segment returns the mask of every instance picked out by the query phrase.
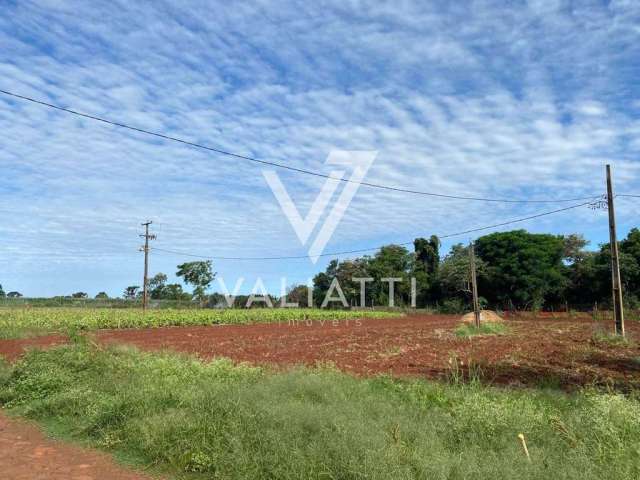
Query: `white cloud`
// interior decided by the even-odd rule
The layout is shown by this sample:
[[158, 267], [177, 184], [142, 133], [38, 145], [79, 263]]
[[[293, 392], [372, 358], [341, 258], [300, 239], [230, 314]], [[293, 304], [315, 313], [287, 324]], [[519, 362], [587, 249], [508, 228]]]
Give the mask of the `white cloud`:
[[[380, 151], [366, 181], [423, 190], [475, 196], [552, 198], [580, 196], [603, 191], [603, 163], [614, 163], [617, 191], [638, 191], [638, 113], [632, 64], [638, 56], [637, 5], [617, 2], [605, 7], [568, 10], [539, 1], [524, 8], [489, 2], [468, 11], [457, 4], [433, 5], [405, 2], [390, 7], [378, 2], [349, 2], [324, 5], [292, 2], [276, 6], [268, 2], [211, 8], [209, 3], [135, 5], [124, 1], [104, 5], [20, 3], [0, 20], [0, 87], [66, 106], [230, 151], [324, 172], [324, 160], [332, 149], [371, 149]], [[162, 226], [156, 246], [199, 253], [232, 256], [306, 254], [254, 164], [96, 123], [0, 96], [0, 169], [0, 213], [12, 219], [0, 234], [6, 254], [0, 256], [4, 275], [0, 282], [37, 294], [64, 293], [81, 283], [87, 291], [111, 288], [113, 294], [139, 277], [138, 223], [150, 217]], [[448, 233], [554, 208], [546, 205], [521, 206], [472, 203], [393, 193], [361, 187], [327, 250], [348, 250], [435, 233]], [[521, 227], [566, 232], [586, 230], [596, 241], [607, 234], [600, 217], [585, 209]], [[323, 180], [284, 172], [282, 178], [302, 211], [313, 201]], [[292, 266], [220, 263], [218, 270], [227, 277], [260, 273], [274, 276]], [[178, 258], [156, 255], [153, 268], [171, 272]], [[310, 263], [296, 262], [295, 273], [304, 281], [315, 269]], [[633, 202], [618, 207], [622, 220], [634, 211]]]

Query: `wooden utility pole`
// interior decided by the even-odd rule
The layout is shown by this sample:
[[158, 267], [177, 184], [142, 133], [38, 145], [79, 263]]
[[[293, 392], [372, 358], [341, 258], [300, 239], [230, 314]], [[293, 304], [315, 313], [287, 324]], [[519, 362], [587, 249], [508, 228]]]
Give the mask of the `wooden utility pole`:
[[611, 167], [608, 163], [606, 166], [607, 188], [607, 202], [609, 222], [611, 262], [613, 303], [613, 309], [615, 324], [615, 333], [624, 337], [625, 333], [624, 328], [624, 317], [622, 293], [621, 279], [619, 261], [619, 255], [616, 228], [613, 187], [612, 184]]
[[144, 252], [144, 268], [143, 291], [143, 301], [142, 305], [143, 311], [146, 311], [148, 304], [148, 264], [149, 244], [149, 240], [154, 240], [157, 236], [149, 234], [149, 227], [152, 223], [152, 221], [147, 221], [147, 222], [140, 224], [145, 227], [145, 233], [139, 236], [145, 238], [145, 244], [140, 250]]
[[477, 282], [476, 273], [475, 255], [474, 248], [474, 243], [470, 242], [469, 248], [470, 262], [470, 268], [471, 280], [472, 292], [475, 323], [476, 328], [480, 328], [480, 308], [478, 298]]

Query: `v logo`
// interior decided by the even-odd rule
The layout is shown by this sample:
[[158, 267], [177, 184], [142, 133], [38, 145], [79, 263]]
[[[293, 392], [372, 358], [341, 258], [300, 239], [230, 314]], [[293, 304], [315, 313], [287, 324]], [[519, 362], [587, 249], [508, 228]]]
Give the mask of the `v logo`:
[[329, 173], [332, 178], [327, 179], [304, 219], [295, 205], [275, 171], [263, 171], [263, 175], [274, 194], [281, 208], [291, 224], [302, 245], [306, 244], [337, 189], [340, 183], [344, 183], [344, 188], [327, 217], [309, 250], [311, 261], [315, 264], [338, 225], [377, 155], [377, 151], [332, 151], [325, 162], [328, 165], [335, 165], [354, 168], [348, 182], [341, 182], [345, 174], [345, 170], [336, 170]]

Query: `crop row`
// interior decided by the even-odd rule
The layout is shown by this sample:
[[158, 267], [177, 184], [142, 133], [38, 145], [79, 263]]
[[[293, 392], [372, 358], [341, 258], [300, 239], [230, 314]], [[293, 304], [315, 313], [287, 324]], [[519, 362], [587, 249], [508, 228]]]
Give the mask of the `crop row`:
[[279, 323], [318, 320], [343, 320], [367, 317], [374, 318], [398, 316], [387, 312], [373, 311], [354, 311], [307, 309], [237, 309], [215, 310], [211, 309], [193, 310], [174, 310], [170, 309], [150, 310], [144, 313], [140, 310], [124, 309], [37, 308], [28, 309], [0, 309], [0, 338], [9, 338], [76, 329], [83, 330], [156, 327], [198, 325], [232, 324]]

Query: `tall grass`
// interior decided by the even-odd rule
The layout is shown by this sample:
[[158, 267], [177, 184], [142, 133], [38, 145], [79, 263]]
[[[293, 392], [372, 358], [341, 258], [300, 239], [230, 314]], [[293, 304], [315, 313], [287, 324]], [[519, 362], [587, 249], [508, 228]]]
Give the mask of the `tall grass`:
[[[640, 403], [634, 398], [590, 391], [570, 396], [555, 392], [498, 390], [475, 385], [451, 385], [386, 378], [358, 379], [330, 369], [301, 369], [275, 373], [218, 359], [208, 364], [172, 354], [149, 354], [119, 347], [106, 349], [79, 344], [45, 351], [33, 351], [0, 376], [0, 400], [9, 410], [63, 429], [65, 435], [84, 440], [111, 452], [124, 453], [143, 465], [152, 465], [175, 477], [242, 479], [411, 479], [462, 479], [481, 478], [504, 479], [640, 479]], [[532, 459], [528, 461], [517, 436], [524, 433]]]

